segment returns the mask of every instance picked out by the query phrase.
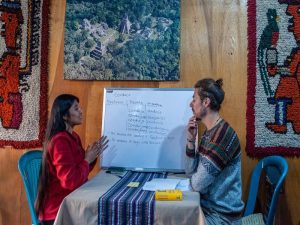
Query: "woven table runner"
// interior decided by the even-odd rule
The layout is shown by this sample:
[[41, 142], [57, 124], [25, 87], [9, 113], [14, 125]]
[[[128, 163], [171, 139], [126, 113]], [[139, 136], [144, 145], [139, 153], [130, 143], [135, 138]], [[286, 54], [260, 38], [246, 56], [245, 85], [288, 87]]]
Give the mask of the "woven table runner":
[[[99, 198], [98, 205], [98, 225], [113, 225], [122, 224], [145, 225], [149, 225], [153, 224], [154, 218], [154, 192], [150, 191], [146, 191], [142, 190], [143, 185], [154, 178], [165, 178], [167, 174], [157, 173], [144, 173], [128, 171], [125, 175], [104, 194]], [[128, 187], [129, 182], [139, 182], [139, 187]]]

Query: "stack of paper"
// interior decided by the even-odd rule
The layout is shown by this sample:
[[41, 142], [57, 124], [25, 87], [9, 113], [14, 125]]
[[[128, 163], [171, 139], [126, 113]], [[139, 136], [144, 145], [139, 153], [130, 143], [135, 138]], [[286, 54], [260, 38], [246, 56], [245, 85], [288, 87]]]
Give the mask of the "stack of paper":
[[190, 181], [189, 179], [180, 179], [179, 183], [177, 184], [176, 189], [183, 191], [189, 191], [191, 190]]
[[190, 190], [189, 183], [189, 179], [180, 179], [166, 178], [168, 179], [160, 178], [155, 178], [150, 181], [146, 182], [143, 187], [143, 190], [153, 191], [162, 190], [173, 190], [177, 189], [182, 191], [186, 191]]

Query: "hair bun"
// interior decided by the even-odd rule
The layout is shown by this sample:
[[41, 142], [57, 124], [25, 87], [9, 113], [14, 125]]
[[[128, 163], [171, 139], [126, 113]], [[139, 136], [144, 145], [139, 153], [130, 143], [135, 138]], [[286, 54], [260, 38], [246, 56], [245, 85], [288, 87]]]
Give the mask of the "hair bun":
[[217, 80], [216, 81], [216, 85], [220, 88], [222, 88], [223, 84], [223, 79], [219, 79]]

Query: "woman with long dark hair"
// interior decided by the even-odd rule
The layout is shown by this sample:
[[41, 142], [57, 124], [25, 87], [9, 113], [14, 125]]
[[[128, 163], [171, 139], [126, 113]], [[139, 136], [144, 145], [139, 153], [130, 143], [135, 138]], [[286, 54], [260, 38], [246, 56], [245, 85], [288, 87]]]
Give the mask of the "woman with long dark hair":
[[49, 225], [53, 224], [60, 205], [62, 201], [67, 195], [87, 181], [89, 173], [93, 168], [96, 162], [97, 157], [107, 148], [108, 144], [107, 137], [101, 137], [99, 140], [88, 146], [87, 151], [84, 150], [79, 136], [73, 129], [76, 125], [80, 125], [82, 122], [82, 111], [79, 105], [79, 100], [76, 96], [68, 94], [62, 94], [57, 97], [54, 102], [51, 110], [51, 114], [48, 122], [43, 150], [43, 157], [40, 176], [37, 199], [35, 204], [35, 208], [42, 225]]

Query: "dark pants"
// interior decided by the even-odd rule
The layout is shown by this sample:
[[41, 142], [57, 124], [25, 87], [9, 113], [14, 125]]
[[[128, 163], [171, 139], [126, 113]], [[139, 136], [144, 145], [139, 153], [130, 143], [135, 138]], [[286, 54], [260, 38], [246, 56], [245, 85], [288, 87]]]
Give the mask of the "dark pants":
[[54, 224], [54, 220], [50, 220], [46, 221], [41, 221], [41, 225], [53, 225]]

